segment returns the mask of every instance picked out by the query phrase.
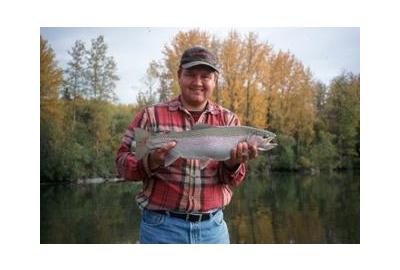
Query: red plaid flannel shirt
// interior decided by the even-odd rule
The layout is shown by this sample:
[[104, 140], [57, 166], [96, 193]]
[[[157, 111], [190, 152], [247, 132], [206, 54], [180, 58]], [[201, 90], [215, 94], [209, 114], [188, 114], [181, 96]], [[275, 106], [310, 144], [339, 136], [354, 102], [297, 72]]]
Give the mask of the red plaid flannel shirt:
[[[168, 210], [184, 212], [207, 212], [217, 208], [222, 208], [230, 202], [232, 195], [232, 188], [238, 185], [243, 181], [245, 174], [245, 164], [240, 164], [236, 170], [232, 171], [225, 167], [223, 162], [212, 160], [205, 169], [200, 170], [199, 161], [179, 158], [176, 162], [168, 167], [161, 167], [153, 172], [149, 171], [148, 156], [138, 161], [135, 156], [130, 150], [134, 135], [134, 128], [138, 127], [155, 132], [176, 131], [190, 130], [195, 123], [193, 117], [183, 106], [179, 97], [171, 101], [148, 107], [137, 114], [129, 126], [124, 136], [116, 157], [116, 165], [118, 175], [128, 181], [143, 181], [143, 190], [135, 197], [139, 207], [155, 210]], [[205, 110], [198, 119], [197, 123], [205, 123], [215, 126], [235, 126], [240, 125], [240, 121], [235, 114], [224, 108], [209, 101]]]

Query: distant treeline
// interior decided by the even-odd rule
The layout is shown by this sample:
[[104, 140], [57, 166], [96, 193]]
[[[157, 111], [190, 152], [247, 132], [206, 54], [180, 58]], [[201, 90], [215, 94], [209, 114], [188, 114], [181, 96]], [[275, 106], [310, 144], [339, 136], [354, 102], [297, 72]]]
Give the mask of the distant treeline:
[[326, 85], [314, 79], [310, 70], [289, 52], [274, 52], [270, 45], [259, 41], [257, 35], [252, 32], [243, 37], [233, 30], [223, 41], [205, 32], [193, 30], [178, 33], [170, 44], [163, 49], [164, 59], [150, 63], [137, 99], [137, 105], [120, 105], [116, 103], [115, 82], [119, 79], [116, 73], [116, 64], [112, 56], [107, 56], [107, 46], [102, 35], [93, 39], [89, 48], [81, 41], [77, 40], [69, 52], [71, 58], [65, 70], [60, 69], [57, 65], [54, 52], [48, 42], [41, 37], [40, 55], [41, 139], [41, 181], [67, 181], [81, 178], [102, 177], [109, 178], [115, 176], [114, 162], [115, 154], [125, 130], [137, 111], [148, 105], [168, 99], [180, 93], [176, 74], [181, 53], [189, 46], [200, 45], [210, 48], [218, 57], [221, 65], [218, 87], [214, 93], [214, 100], [238, 114], [243, 124], [267, 129], [276, 133], [279, 146], [266, 155], [259, 158], [251, 165], [274, 170], [312, 170], [359, 169], [360, 160], [360, 75], [344, 72], [331, 80], [330, 84]]

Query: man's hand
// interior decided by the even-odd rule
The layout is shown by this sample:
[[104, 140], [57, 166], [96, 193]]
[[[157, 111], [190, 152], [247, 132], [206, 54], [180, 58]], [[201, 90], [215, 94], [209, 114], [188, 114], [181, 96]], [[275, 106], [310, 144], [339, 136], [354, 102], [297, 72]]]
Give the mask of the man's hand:
[[150, 170], [154, 170], [164, 164], [165, 157], [169, 150], [176, 146], [176, 142], [172, 141], [164, 144], [159, 148], [150, 153], [148, 160]]
[[246, 142], [239, 142], [231, 151], [231, 155], [229, 160], [225, 161], [226, 166], [229, 168], [233, 169], [233, 168], [241, 163], [247, 162], [248, 160], [256, 158], [258, 154], [257, 144], [253, 145], [250, 145]]

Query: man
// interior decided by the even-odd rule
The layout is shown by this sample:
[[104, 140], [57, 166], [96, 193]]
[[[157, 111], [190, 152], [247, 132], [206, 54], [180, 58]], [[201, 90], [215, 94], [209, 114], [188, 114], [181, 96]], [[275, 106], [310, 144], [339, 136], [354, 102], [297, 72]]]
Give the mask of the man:
[[210, 99], [216, 86], [219, 72], [217, 61], [215, 56], [207, 50], [201, 47], [193, 47], [185, 51], [182, 55], [178, 72], [178, 77], [181, 94], [176, 98], [167, 102], [148, 107], [138, 113], [129, 125], [117, 154], [116, 163], [118, 174], [126, 180], [133, 181], [143, 181], [143, 189], [136, 197], [137, 204], [142, 210], [142, 216], [140, 228], [140, 243], [229, 243], [229, 236], [222, 210], [231, 201], [232, 189], [243, 181], [245, 174], [245, 161], [257, 157], [257, 147], [244, 142], [237, 145], [231, 151], [230, 159], [226, 161], [212, 161], [202, 171], [198, 160], [184, 159], [180, 158], [168, 167], [163, 166], [166, 154], [175, 146], [175, 142], [169, 142], [138, 160], [130, 149], [135, 137], [134, 128], [138, 127], [155, 132], [182, 131], [191, 129], [195, 124], [202, 123], [217, 126], [238, 126], [240, 122], [236, 115], [223, 107], [213, 103]]

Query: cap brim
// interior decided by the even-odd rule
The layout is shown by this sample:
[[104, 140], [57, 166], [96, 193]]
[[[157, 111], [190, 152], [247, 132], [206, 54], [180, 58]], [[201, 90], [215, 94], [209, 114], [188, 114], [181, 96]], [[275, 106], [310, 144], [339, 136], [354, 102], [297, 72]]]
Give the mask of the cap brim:
[[218, 68], [217, 68], [214, 66], [206, 62], [202, 61], [196, 61], [192, 62], [181, 65], [182, 68], [187, 69], [195, 66], [204, 65], [208, 66], [212, 68], [216, 71], [219, 72]]

